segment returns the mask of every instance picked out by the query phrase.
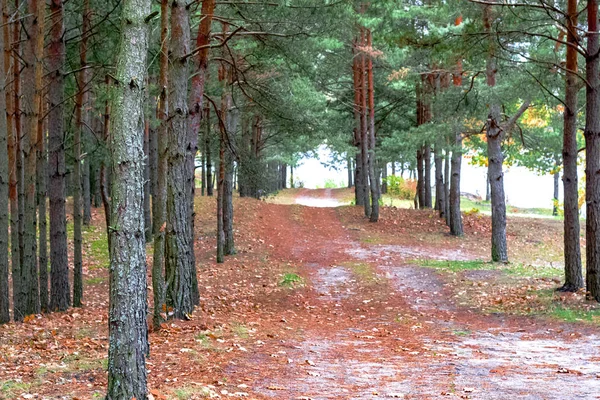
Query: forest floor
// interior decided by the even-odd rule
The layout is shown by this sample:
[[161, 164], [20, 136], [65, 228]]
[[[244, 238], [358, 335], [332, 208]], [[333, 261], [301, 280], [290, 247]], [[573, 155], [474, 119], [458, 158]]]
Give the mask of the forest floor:
[[[444, 223], [432, 212], [383, 207], [379, 224], [368, 223], [360, 207], [327, 207], [348, 196], [348, 190], [285, 191], [271, 202], [235, 198], [237, 254], [219, 265], [215, 263], [215, 200], [199, 196], [196, 203], [198, 239], [196, 245], [201, 304], [189, 321], [167, 321], [160, 331], [150, 333], [151, 351], [148, 361], [149, 386], [152, 399], [195, 399], [241, 397], [251, 399], [361, 399], [394, 398], [417, 399], [457, 398], [490, 399], [600, 399], [600, 308], [584, 300], [584, 293], [560, 294], [553, 291], [560, 285], [562, 249], [561, 221], [509, 217], [510, 264], [489, 264], [490, 217], [474, 213], [465, 216], [465, 238], [451, 238]], [[103, 217], [99, 209], [94, 211], [93, 225], [85, 231], [85, 307], [31, 318], [27, 322], [0, 327], [0, 398], [102, 399], [106, 386], [108, 275]]]

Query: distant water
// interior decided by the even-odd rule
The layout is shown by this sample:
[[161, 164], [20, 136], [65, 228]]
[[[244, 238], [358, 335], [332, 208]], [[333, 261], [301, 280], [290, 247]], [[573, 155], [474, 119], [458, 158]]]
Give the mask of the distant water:
[[[505, 190], [508, 204], [516, 207], [531, 208], [551, 208], [553, 193], [553, 175], [538, 175], [524, 167], [513, 167], [505, 168]], [[331, 153], [326, 146], [321, 146], [317, 152], [318, 158], [307, 158], [301, 161], [301, 165], [294, 170], [294, 177], [296, 182], [302, 182], [305, 188], [323, 188], [327, 182], [332, 183], [339, 187], [347, 186], [347, 171], [345, 163], [331, 163]], [[465, 158], [462, 167], [461, 191], [485, 197], [486, 183], [486, 168], [470, 165]], [[560, 193], [559, 198], [562, 202], [562, 181], [559, 187]], [[323, 163], [329, 164], [326, 167]]]

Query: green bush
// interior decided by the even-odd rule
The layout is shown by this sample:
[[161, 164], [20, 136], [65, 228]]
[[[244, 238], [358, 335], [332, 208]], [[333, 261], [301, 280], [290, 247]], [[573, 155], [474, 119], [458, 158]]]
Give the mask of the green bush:
[[416, 182], [413, 180], [406, 180], [402, 177], [392, 175], [387, 177], [387, 185], [388, 195], [401, 199], [406, 200], [410, 200], [414, 199], [416, 192]]

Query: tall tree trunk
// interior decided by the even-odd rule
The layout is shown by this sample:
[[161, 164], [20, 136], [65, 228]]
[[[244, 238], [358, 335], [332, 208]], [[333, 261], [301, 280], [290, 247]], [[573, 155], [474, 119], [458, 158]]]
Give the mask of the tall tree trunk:
[[224, 261], [225, 242], [224, 223], [224, 204], [223, 200], [224, 196], [224, 185], [225, 175], [224, 162], [223, 162], [225, 155], [225, 140], [223, 136], [223, 130], [221, 127], [220, 131], [219, 162], [217, 186], [217, 250], [216, 259], [217, 263], [223, 263]]
[[436, 195], [435, 208], [439, 213], [439, 217], [445, 219], [446, 213], [446, 201], [445, 196], [446, 194], [444, 186], [443, 161], [443, 156], [442, 151], [439, 145], [435, 145], [434, 150], [435, 178], [435, 185]]
[[195, 263], [194, 243], [195, 233], [195, 161], [198, 148], [198, 141], [203, 113], [203, 99], [207, 75], [209, 47], [207, 47], [210, 41], [210, 34], [215, 5], [215, 0], [203, 0], [201, 9], [202, 19], [198, 30], [198, 34], [196, 42], [197, 47], [203, 47], [197, 54], [197, 69], [192, 78], [189, 109], [190, 120], [188, 126], [187, 138], [188, 142], [186, 158], [186, 163], [187, 175], [190, 182], [188, 192], [189, 218], [190, 224], [189, 235], [189, 241], [191, 245], [191, 256], [192, 298], [194, 306], [199, 304], [199, 296], [197, 274]]
[[146, 275], [146, 254], [144, 232], [143, 197], [144, 161], [143, 143], [144, 139], [144, 102], [146, 75], [146, 64], [149, 34], [146, 19], [151, 10], [151, 0], [123, 0], [120, 49], [117, 56], [117, 67], [115, 73], [117, 83], [114, 87], [112, 99], [112, 125], [110, 142], [112, 183], [111, 188], [111, 244], [109, 332], [108, 383], [107, 400], [118, 400], [135, 398], [139, 400], [147, 400], [147, 373], [145, 365], [145, 358], [149, 348], [148, 343]]
[[[367, 62], [367, 57], [364, 51], [361, 51], [360, 56], [359, 70], [360, 82], [360, 106], [361, 136], [361, 154], [362, 170], [364, 178], [364, 210], [366, 218], [371, 216], [371, 199], [369, 195], [371, 191], [370, 186], [373, 183], [369, 181], [370, 177], [369, 150], [369, 141], [370, 137], [369, 130], [368, 107], [368, 80], [366, 76]], [[361, 26], [361, 46], [365, 47], [367, 43], [366, 33], [366, 29]]]
[[165, 304], [165, 278], [163, 273], [165, 264], [165, 240], [167, 177], [167, 149], [169, 136], [168, 129], [168, 52], [169, 0], [161, 0], [161, 36], [159, 83], [160, 90], [157, 114], [160, 124], [157, 130], [156, 183], [154, 190], [153, 207], [153, 227], [154, 241], [152, 275], [152, 281], [154, 302], [153, 319], [153, 329], [158, 330], [162, 321], [161, 313]]
[[[348, 155], [347, 158], [347, 164], [348, 188], [352, 188], [353, 186], [353, 177], [354, 175], [352, 158]], [[294, 187], [292, 186], [291, 186], [292, 188]]]
[[567, 40], [569, 44], [566, 48], [566, 79], [563, 141], [563, 150], [562, 154], [564, 170], [563, 175], [564, 207], [564, 265], [565, 283], [559, 290], [573, 292], [584, 286], [582, 271], [580, 240], [580, 230], [577, 158], [578, 154], [577, 137], [577, 125], [578, 93], [579, 89], [577, 71], [578, 73], [578, 54], [576, 48], [579, 34], [576, 32], [578, 12], [577, 7], [577, 0], [568, 0]]
[[204, 148], [206, 155], [206, 176], [207, 190], [206, 192], [209, 197], [213, 196], [213, 191], [214, 187], [213, 180], [213, 173], [212, 169], [213, 167], [211, 153], [211, 133], [210, 112], [210, 108], [206, 107], [206, 128]]
[[451, 235], [456, 236], [463, 236], [463, 231], [462, 216], [460, 208], [460, 186], [461, 174], [462, 152], [462, 137], [460, 132], [457, 132], [455, 136], [455, 141], [454, 148], [452, 152], [451, 165], [450, 199], [449, 203], [450, 207], [449, 216], [449, 226]]
[[71, 303], [69, 279], [66, 215], [65, 203], [66, 195], [65, 133], [64, 124], [64, 75], [63, 70], [66, 52], [64, 38], [64, 12], [62, 0], [52, 0], [50, 4], [51, 23], [50, 28], [50, 43], [48, 53], [49, 87], [49, 102], [48, 125], [49, 134], [48, 151], [49, 188], [50, 240], [50, 279], [51, 283], [50, 296], [50, 311], [65, 311]]
[[25, 83], [23, 92], [24, 120], [24, 126], [27, 130], [22, 140], [22, 149], [24, 157], [24, 216], [23, 261], [21, 273], [21, 295], [24, 301], [20, 305], [20, 309], [15, 308], [15, 318], [20, 320], [26, 315], [40, 313], [37, 249], [37, 192], [36, 188], [38, 123], [42, 92], [43, 65], [39, 60], [43, 60], [44, 40], [45, 2], [41, 0], [28, 0], [28, 7], [29, 16], [25, 25], [30, 39], [26, 41], [23, 59], [26, 64], [24, 69], [23, 76]]
[[[37, 169], [36, 173], [37, 185], [38, 228], [39, 233], [38, 242], [38, 250], [39, 280], [40, 308], [42, 312], [49, 312], [48, 273], [47, 231], [47, 187], [48, 167], [46, 147], [46, 137], [45, 122], [42, 117], [38, 121], [37, 155]], [[45, 115], [45, 106], [46, 102], [45, 99], [40, 104], [39, 115]]]
[[425, 209], [425, 202], [424, 165], [422, 147], [417, 150], [417, 190], [416, 197], [419, 209]]
[[[83, 6], [82, 27], [82, 38], [80, 44], [79, 54], [80, 58], [80, 70], [77, 77], [78, 83], [78, 92], [76, 98], [75, 125], [73, 149], [74, 164], [73, 175], [73, 212], [74, 234], [74, 251], [73, 255], [74, 265], [73, 292], [73, 307], [82, 307], [83, 292], [82, 259], [82, 226], [83, 222], [82, 205], [84, 201], [83, 195], [82, 162], [81, 144], [84, 133], [84, 129], [87, 129], [85, 116], [86, 112], [87, 72], [87, 40], [89, 28], [89, 0], [84, 0]], [[89, 185], [89, 176], [87, 176], [88, 183]]]
[[[223, 212], [223, 225], [225, 238], [224, 249], [225, 255], [232, 255], [236, 254], [234, 236], [233, 222], [234, 218], [233, 201], [234, 184], [233, 180], [234, 170], [234, 164], [233, 162], [234, 156], [231, 151], [231, 143], [227, 148], [225, 156], [225, 171], [224, 192], [223, 201], [224, 199]], [[227, 123], [228, 129], [227, 135], [228, 141], [233, 141], [236, 130], [237, 122], [237, 110], [231, 110], [227, 113], [229, 122]], [[232, 105], [231, 100], [228, 101], [230, 108]], [[231, 98], [231, 95], [227, 96]]]
[[146, 159], [144, 166], [144, 203], [145, 235], [145, 239], [147, 243], [152, 242], [152, 223], [151, 198], [151, 193], [150, 189], [151, 185], [150, 176], [150, 124], [148, 117], [145, 122], [144, 137], [144, 152]]
[[433, 205], [432, 200], [432, 194], [431, 169], [432, 171], [431, 164], [431, 145], [427, 142], [424, 147], [423, 153], [424, 165], [424, 178], [425, 200], [424, 198], [426, 208], [432, 208]]
[[[503, 174], [503, 163], [504, 157], [501, 146], [504, 135], [503, 131], [500, 126], [501, 111], [501, 107], [495, 100], [491, 100], [489, 106], [489, 112], [486, 129], [488, 158], [488, 178], [490, 186], [491, 195], [492, 221], [492, 235], [491, 252], [493, 261], [508, 262], [508, 257], [506, 237], [506, 210]], [[490, 49], [487, 61], [486, 70], [487, 83], [488, 87], [493, 88], [496, 82], [496, 66], [494, 50], [490, 43]], [[488, 35], [491, 31], [492, 19], [492, 8], [489, 4], [484, 7], [484, 27]]]
[[388, 172], [387, 163], [383, 163], [383, 167], [381, 170], [381, 194], [387, 194], [388, 192]]
[[[14, 194], [11, 188], [11, 214], [15, 209], [14, 225], [14, 239], [11, 234], [11, 243], [15, 238], [12, 251], [12, 255], [13, 305], [14, 320], [19, 320], [16, 315], [21, 313], [23, 299], [21, 295], [21, 276], [25, 267], [23, 263], [23, 236], [24, 232], [23, 225], [24, 200], [23, 185], [24, 181], [23, 172], [23, 158], [21, 141], [23, 136], [23, 123], [22, 103], [21, 101], [23, 93], [21, 89], [22, 51], [22, 40], [21, 31], [22, 23], [13, 23], [13, 52], [14, 60], [13, 64], [14, 124], [14, 180], [11, 186], [14, 184]], [[20, 12], [22, 7], [21, 0], [15, 0], [15, 21], [21, 21]], [[11, 230], [13, 229], [11, 221]]]
[[[369, 151], [368, 157], [370, 190], [371, 194], [371, 201], [370, 222], [377, 222], [379, 218], [379, 203], [380, 193], [379, 174], [377, 170], [377, 162], [375, 149], [376, 147], [375, 120], [374, 84], [374, 80], [372, 56], [370, 54], [367, 58], [367, 82], [368, 104], [369, 113], [368, 117], [369, 123], [368, 129]], [[366, 34], [367, 48], [372, 49], [372, 34], [370, 30], [366, 30]]]
[[449, 227], [450, 223], [450, 183], [451, 153], [449, 150], [446, 150], [444, 158], [444, 193], [445, 205], [444, 203], [445, 211], [445, 215], [446, 223]]
[[553, 175], [553, 208], [552, 215], [554, 216], [558, 216], [558, 209], [559, 195], [560, 177], [559, 170], [558, 172], [559, 165], [555, 165], [556, 170], [554, 174]]
[[181, 319], [189, 318], [193, 311], [195, 302], [194, 295], [197, 291], [193, 289], [195, 271], [192, 227], [190, 197], [194, 180], [190, 175], [187, 161], [189, 141], [188, 130], [188, 89], [189, 67], [188, 55], [190, 51], [190, 38], [189, 11], [184, 0], [171, 1], [171, 36], [170, 53], [172, 58], [170, 63], [171, 67], [169, 83], [170, 90], [169, 99], [169, 114], [170, 122], [168, 152], [166, 252], [167, 302], [173, 309], [173, 317]]
[[[109, 251], [111, 247], [110, 222], [110, 194], [109, 196], [110, 187], [108, 173], [106, 166], [106, 157], [104, 157], [101, 162], [100, 171], [100, 188], [102, 199], [103, 207], [105, 214], [105, 225], [108, 243]], [[110, 100], [108, 97], [105, 101], [105, 106], [103, 118], [102, 137], [105, 146], [108, 148], [110, 143]], [[111, 78], [106, 74], [105, 81], [107, 91], [110, 90]]]
[[1, 1], [1, 11], [3, 15], [2, 21], [4, 25], [0, 30], [0, 54], [3, 58], [0, 64], [0, 176], [0, 325], [10, 321], [9, 306], [9, 256], [8, 252], [9, 240], [8, 200], [9, 190], [9, 177], [8, 146], [7, 137], [9, 130], [7, 120], [7, 106], [6, 89], [8, 81], [7, 54], [5, 54], [5, 36], [8, 32], [7, 19], [7, 6], [5, 1]]
[[[13, 305], [17, 303], [17, 297], [19, 290], [20, 265], [19, 230], [19, 212], [18, 195], [17, 166], [18, 148], [16, 135], [17, 131], [16, 125], [19, 120], [18, 115], [19, 86], [18, 72], [19, 68], [18, 43], [19, 24], [13, 24], [13, 38], [14, 44], [11, 53], [10, 48], [10, 38], [8, 20], [8, 14], [3, 14], [3, 28], [5, 52], [4, 57], [4, 66], [8, 67], [12, 64], [12, 92], [7, 89], [6, 95], [7, 115], [7, 147], [8, 151], [9, 185], [10, 225], [10, 240], [11, 266], [13, 289]], [[14, 11], [14, 18], [18, 20], [18, 11]], [[18, 0], [15, 7], [18, 10]], [[8, 76], [9, 70], [5, 69]]]
[[363, 169], [362, 146], [362, 92], [360, 60], [360, 52], [358, 48], [359, 44], [356, 38], [353, 44], [353, 74], [354, 96], [354, 104], [353, 111], [355, 123], [354, 132], [354, 146], [358, 147], [355, 157], [356, 161], [354, 182], [355, 180], [355, 205], [364, 207], [365, 203], [365, 192], [366, 194], [365, 179], [366, 175]]
[[586, 65], [586, 120], [584, 133], [586, 146], [586, 209], [587, 213], [586, 224], [586, 287], [589, 297], [600, 302], [600, 156], [600, 59], [598, 55], [600, 48], [600, 38], [598, 32], [598, 0], [588, 0], [587, 6], [588, 16], [588, 43]]

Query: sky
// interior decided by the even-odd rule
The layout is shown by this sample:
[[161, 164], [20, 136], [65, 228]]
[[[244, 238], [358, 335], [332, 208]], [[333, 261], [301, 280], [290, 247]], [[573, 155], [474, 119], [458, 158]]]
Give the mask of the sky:
[[[539, 175], [524, 168], [513, 166], [505, 169], [505, 190], [508, 204], [516, 207], [531, 208], [551, 208], [553, 193], [553, 175]], [[296, 184], [302, 182], [306, 188], [315, 188], [324, 187], [326, 182], [334, 182], [339, 187], [347, 187], [347, 171], [345, 163], [338, 165], [336, 169], [325, 167], [321, 161], [329, 163], [331, 154], [327, 146], [321, 146], [316, 153], [318, 158], [307, 158], [302, 160], [300, 166], [296, 168], [294, 172]], [[463, 160], [462, 169], [461, 192], [468, 193], [485, 197], [486, 168], [470, 165], [467, 160]], [[562, 183], [561, 181], [559, 198], [562, 202]]]

